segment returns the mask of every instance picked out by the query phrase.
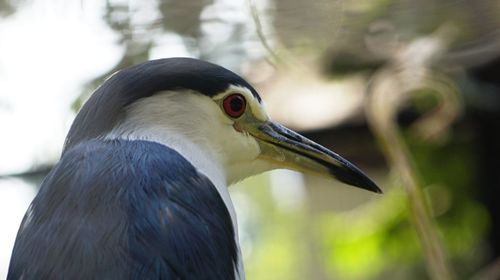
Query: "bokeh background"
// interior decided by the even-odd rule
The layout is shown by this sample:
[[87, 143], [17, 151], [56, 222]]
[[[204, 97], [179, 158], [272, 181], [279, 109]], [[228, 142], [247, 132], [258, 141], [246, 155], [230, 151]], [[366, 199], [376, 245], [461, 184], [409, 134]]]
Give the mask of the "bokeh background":
[[43, 178], [58, 159], [65, 135], [78, 109], [95, 88], [110, 74], [121, 68], [150, 59], [177, 56], [197, 57], [223, 65], [247, 78], [260, 92], [272, 117], [341, 154], [364, 169], [384, 189], [384, 195], [373, 194], [326, 179], [280, 170], [253, 177], [233, 186], [231, 190], [239, 218], [240, 236], [248, 279], [500, 279], [500, 98], [500, 1], [487, 0], [177, 0], [0, 0], [0, 277], [5, 278], [12, 247], [20, 221]]

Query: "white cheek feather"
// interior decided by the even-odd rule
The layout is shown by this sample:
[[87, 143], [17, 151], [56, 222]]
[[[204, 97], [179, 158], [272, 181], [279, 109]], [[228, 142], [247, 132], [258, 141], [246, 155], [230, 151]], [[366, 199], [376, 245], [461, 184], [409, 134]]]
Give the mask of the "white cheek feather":
[[216, 103], [209, 97], [191, 92], [164, 92], [138, 101], [131, 105], [127, 110], [125, 118], [112, 131], [106, 138], [142, 139], [161, 143], [177, 151], [187, 159], [200, 171], [209, 177], [216, 184], [224, 186], [233, 180], [232, 167], [235, 162], [244, 161], [250, 161], [258, 156], [260, 152], [257, 142], [251, 137], [236, 131], [232, 125], [232, 121], [225, 117]]

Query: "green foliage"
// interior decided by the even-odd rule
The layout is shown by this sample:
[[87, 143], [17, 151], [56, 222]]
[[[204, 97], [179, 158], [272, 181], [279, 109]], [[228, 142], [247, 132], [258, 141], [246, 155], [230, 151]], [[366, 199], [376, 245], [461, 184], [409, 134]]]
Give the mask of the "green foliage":
[[[235, 200], [236, 207], [247, 204], [249, 208], [238, 213], [243, 234], [246, 233], [250, 236], [241, 236], [246, 274], [246, 279], [263, 279], [284, 280], [303, 279], [300, 272], [303, 267], [303, 259], [301, 244], [304, 241], [300, 234], [300, 228], [304, 222], [301, 216], [302, 208], [295, 211], [287, 211], [279, 207], [273, 197], [267, 175], [265, 174], [248, 179], [232, 189], [232, 196]], [[241, 196], [248, 200], [248, 204], [241, 201]]]
[[488, 214], [482, 205], [475, 199], [477, 185], [473, 178], [477, 171], [474, 164], [477, 160], [474, 155], [473, 144], [465, 131], [460, 134], [456, 133], [446, 145], [434, 145], [421, 141], [417, 138], [408, 136], [407, 140], [423, 182], [427, 186], [426, 190], [433, 212], [436, 217], [443, 239], [455, 268], [460, 275], [469, 275], [478, 269], [485, 256], [479, 249], [486, 235], [490, 222]]

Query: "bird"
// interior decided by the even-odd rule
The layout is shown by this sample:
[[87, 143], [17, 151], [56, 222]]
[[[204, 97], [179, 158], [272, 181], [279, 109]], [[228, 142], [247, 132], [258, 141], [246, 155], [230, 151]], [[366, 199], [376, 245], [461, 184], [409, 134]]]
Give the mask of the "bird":
[[383, 192], [372, 180], [353, 164], [337, 154], [272, 120], [266, 112], [264, 103], [257, 91], [240, 76], [221, 66], [194, 58], [177, 57], [152, 60], [123, 69], [111, 75], [92, 94], [75, 117], [65, 140], [60, 159], [42, 182], [20, 225], [10, 260], [7, 279], [245, 279], [238, 238], [237, 223], [234, 206], [229, 195], [228, 186], [250, 176], [273, 169], [284, 168], [331, 177], [350, 185], [377, 193]]

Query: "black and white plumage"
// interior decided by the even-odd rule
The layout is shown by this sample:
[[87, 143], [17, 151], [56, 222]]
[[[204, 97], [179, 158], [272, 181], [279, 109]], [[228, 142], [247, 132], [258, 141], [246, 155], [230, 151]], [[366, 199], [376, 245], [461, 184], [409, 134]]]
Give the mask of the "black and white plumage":
[[271, 169], [283, 167], [335, 177], [343, 182], [376, 192], [381, 190], [357, 168], [336, 154], [270, 120], [255, 89], [237, 75], [219, 66], [198, 60], [185, 58], [172, 58], [147, 62], [121, 71], [110, 77], [89, 99], [77, 116], [68, 134], [61, 159], [45, 179], [38, 194], [30, 206], [20, 227], [10, 264], [8, 279], [243, 279], [244, 275], [237, 242], [238, 237], [235, 212], [226, 186], [247, 177]]
[[249, 89], [254, 97], [260, 102], [261, 100], [255, 89], [239, 76], [230, 71], [217, 65], [187, 58], [174, 58], [154, 60], [122, 70], [113, 75], [101, 86], [95, 92], [78, 114], [66, 140], [65, 149], [80, 141], [104, 135], [112, 129], [124, 114], [126, 107], [138, 100], [152, 96], [160, 92], [182, 90], [191, 90], [205, 96], [211, 97], [226, 90], [229, 85], [241, 86]]

